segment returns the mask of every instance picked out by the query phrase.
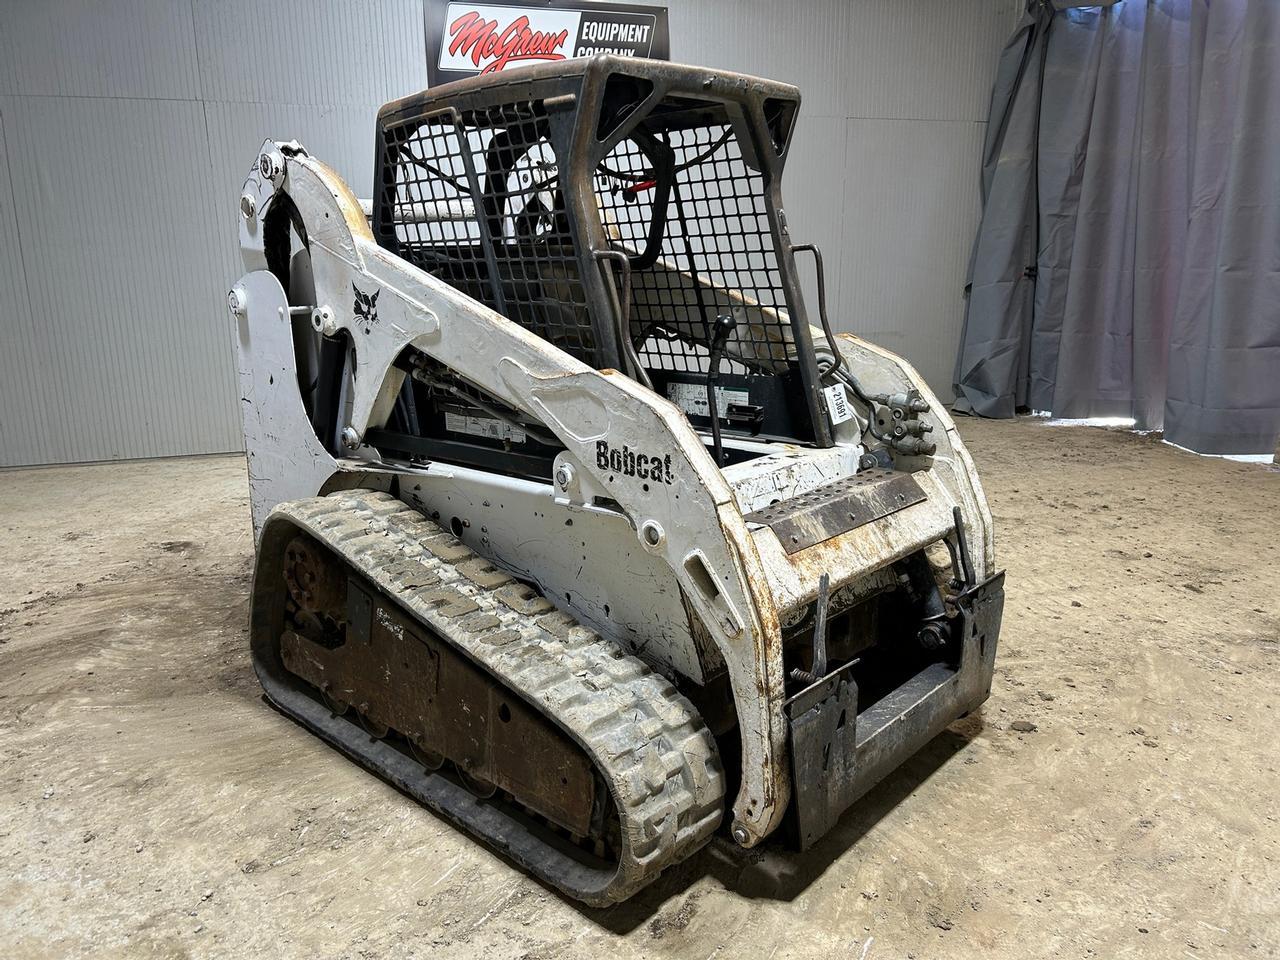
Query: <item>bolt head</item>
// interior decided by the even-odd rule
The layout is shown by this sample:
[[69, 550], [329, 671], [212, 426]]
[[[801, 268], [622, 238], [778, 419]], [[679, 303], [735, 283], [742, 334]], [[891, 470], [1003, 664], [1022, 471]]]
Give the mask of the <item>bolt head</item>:
[[227, 305], [232, 314], [236, 316], [243, 316], [247, 308], [247, 296], [246, 292], [242, 286], [237, 284], [228, 292], [227, 299]]
[[946, 645], [947, 639], [947, 634], [944, 627], [935, 623], [925, 625], [919, 632], [917, 636], [918, 641], [925, 649], [932, 650], [940, 649]]
[[747, 846], [750, 841], [750, 834], [743, 825], [739, 824], [733, 827], [731, 832], [734, 842], [741, 846]]
[[313, 329], [327, 337], [332, 337], [337, 333], [338, 327], [336, 317], [331, 307], [323, 305], [313, 310], [311, 320]]
[[574, 472], [571, 466], [567, 464], [562, 464], [557, 467], [555, 474], [555, 481], [562, 491], [567, 490], [574, 478]]
[[341, 434], [341, 440], [344, 447], [351, 450], [357, 449], [361, 443], [361, 438], [359, 433], [352, 427], [349, 426], [344, 428]]
[[262, 176], [278, 187], [282, 184], [285, 173], [285, 163], [283, 155], [277, 150], [271, 150], [260, 155], [259, 162], [259, 169]]

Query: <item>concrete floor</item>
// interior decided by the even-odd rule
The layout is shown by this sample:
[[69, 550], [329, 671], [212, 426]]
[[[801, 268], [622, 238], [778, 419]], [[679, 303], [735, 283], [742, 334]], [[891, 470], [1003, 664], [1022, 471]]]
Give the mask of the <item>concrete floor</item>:
[[746, 855], [718, 842], [625, 906], [596, 913], [562, 900], [345, 760], [263, 704], [247, 658], [245, 624], [252, 549], [242, 459], [230, 457], [0, 473], [0, 957], [476, 957], [852, 958], [1277, 956], [1280, 942], [1280, 791], [1275, 729], [1280, 718], [1280, 588], [1276, 552], [1280, 475], [1274, 468], [1198, 458], [1138, 437], [1097, 429], [964, 421], [998, 524], [999, 561], [1008, 568], [1008, 600], [996, 682], [988, 705], [941, 736], [872, 793], [808, 856], [770, 849]]

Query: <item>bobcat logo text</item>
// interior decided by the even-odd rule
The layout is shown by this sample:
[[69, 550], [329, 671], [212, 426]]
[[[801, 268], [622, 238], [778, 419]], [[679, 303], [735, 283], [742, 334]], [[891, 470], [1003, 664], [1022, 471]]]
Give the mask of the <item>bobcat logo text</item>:
[[663, 456], [638, 453], [624, 444], [620, 449], [609, 445], [607, 441], [599, 440], [596, 444], [596, 465], [603, 470], [609, 470], [614, 473], [658, 483], [673, 484], [671, 458], [669, 454]]

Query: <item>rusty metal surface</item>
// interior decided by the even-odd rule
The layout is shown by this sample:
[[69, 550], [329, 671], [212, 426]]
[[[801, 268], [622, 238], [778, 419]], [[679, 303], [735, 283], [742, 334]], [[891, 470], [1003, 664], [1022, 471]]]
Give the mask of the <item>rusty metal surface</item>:
[[346, 591], [346, 577], [343, 571], [326, 562], [323, 553], [315, 543], [308, 538], [299, 536], [286, 547], [284, 575], [291, 599], [303, 611], [328, 614], [335, 620], [341, 619]]
[[[339, 636], [316, 635], [313, 617], [282, 634], [279, 652], [286, 668], [326, 695], [328, 703], [354, 709], [368, 728], [393, 730], [420, 749], [440, 754], [452, 761], [469, 777], [507, 791], [518, 801], [580, 837], [589, 835], [598, 791], [587, 756], [547, 720], [415, 623], [395, 606], [350, 581], [345, 582], [345, 627]], [[312, 541], [308, 553], [313, 560], [324, 555]], [[298, 537], [288, 548], [287, 557], [297, 552]], [[328, 556], [325, 566], [341, 570], [341, 566]], [[332, 621], [337, 610], [320, 610]]]
[[933, 470], [912, 474], [928, 499], [794, 554], [786, 553], [779, 539], [768, 526], [754, 526], [754, 539], [771, 582], [780, 610], [791, 610], [816, 598], [818, 581], [822, 573], [829, 573], [839, 592], [845, 584], [879, 570], [951, 534], [954, 524], [949, 490], [940, 484]]
[[745, 516], [746, 522], [765, 524], [772, 529], [788, 554], [793, 554], [925, 500], [927, 496], [911, 474], [875, 468], [822, 486], [788, 501], [768, 507]]
[[[708, 841], [724, 816], [725, 780], [714, 739], [692, 705], [659, 673], [554, 608], [533, 590], [496, 569], [446, 531], [384, 492], [358, 490], [279, 505], [263, 525], [251, 610], [251, 640], [255, 668], [270, 702], [356, 761], [567, 894], [598, 907], [623, 900]], [[351, 709], [342, 714], [328, 708], [316, 688], [283, 665], [281, 642], [288, 614], [282, 572], [285, 546], [302, 531], [335, 553], [372, 596], [389, 599], [430, 639], [436, 639], [550, 722], [587, 757], [607, 795], [601, 826], [605, 849], [567, 841], [565, 835], [503, 794], [482, 801], [432, 758], [416, 757], [398, 735], [379, 740]]]
[[806, 849], [828, 832], [854, 799], [856, 747], [855, 739], [858, 689], [852, 673], [853, 664], [847, 664], [788, 699], [786, 710], [790, 725], [790, 755], [800, 850]]
[[884, 777], [956, 719], [981, 704], [989, 695], [1004, 598], [1003, 572], [977, 585], [958, 606], [954, 629], [959, 645], [952, 655], [928, 665], [874, 703], [860, 707], [855, 663], [847, 664], [795, 694], [786, 703], [799, 847], [805, 850], [836, 824], [840, 815]]

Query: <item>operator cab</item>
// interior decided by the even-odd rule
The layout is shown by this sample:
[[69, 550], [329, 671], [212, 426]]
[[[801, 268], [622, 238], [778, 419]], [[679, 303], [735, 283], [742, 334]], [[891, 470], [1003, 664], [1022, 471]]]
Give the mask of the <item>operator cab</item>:
[[[721, 465], [755, 457], [773, 440], [826, 448], [833, 440], [781, 199], [780, 180], [799, 103], [799, 90], [789, 85], [721, 71], [661, 62], [603, 56], [534, 66], [448, 84], [387, 105], [379, 112], [373, 226], [379, 244], [594, 368], [620, 370], [679, 406], [697, 430], [712, 436]], [[559, 444], [538, 425], [421, 356], [411, 360], [404, 391], [388, 426], [367, 439], [381, 449], [545, 477]]]

